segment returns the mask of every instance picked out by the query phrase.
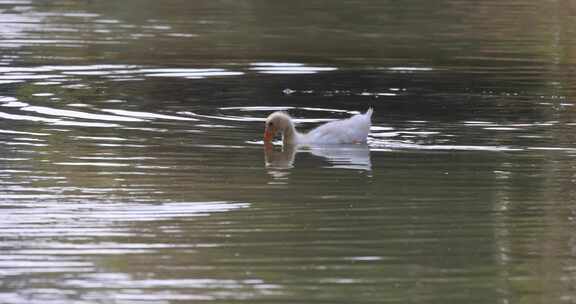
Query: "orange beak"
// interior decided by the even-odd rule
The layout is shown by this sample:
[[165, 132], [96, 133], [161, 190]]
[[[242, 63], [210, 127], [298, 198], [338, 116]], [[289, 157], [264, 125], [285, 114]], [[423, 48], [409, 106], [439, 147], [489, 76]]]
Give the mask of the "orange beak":
[[266, 127], [264, 134], [264, 141], [266, 142], [271, 142], [275, 134], [275, 130], [272, 128], [270, 128]]

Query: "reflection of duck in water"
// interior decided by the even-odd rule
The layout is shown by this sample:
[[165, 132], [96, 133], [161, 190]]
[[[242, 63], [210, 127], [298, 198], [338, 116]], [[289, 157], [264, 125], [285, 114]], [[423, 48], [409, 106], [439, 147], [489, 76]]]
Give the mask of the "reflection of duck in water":
[[264, 149], [265, 153], [265, 163], [267, 168], [272, 168], [287, 169], [292, 168], [294, 163], [296, 151], [296, 146], [292, 145], [283, 146], [282, 150], [275, 150], [271, 143], [265, 143]]
[[313, 155], [321, 157], [327, 160], [333, 168], [342, 168], [349, 169], [371, 171], [370, 151], [368, 145], [364, 144], [356, 145], [352, 144], [342, 145], [331, 145], [311, 146], [304, 149], [300, 149], [294, 145], [283, 146], [283, 150], [275, 150], [271, 144], [267, 143], [264, 150], [265, 154], [266, 167], [270, 169], [289, 169], [294, 167], [295, 157], [296, 153], [303, 152], [308, 152]]
[[371, 124], [371, 117], [373, 110], [371, 107], [366, 113], [355, 115], [347, 119], [334, 121], [327, 123], [316, 128], [307, 133], [300, 133], [295, 129], [294, 124], [291, 118], [287, 113], [281, 112], [273, 112], [266, 120], [264, 139], [265, 142], [271, 142], [274, 136], [278, 134], [282, 134], [284, 145], [303, 145], [318, 144], [322, 145], [333, 144], [343, 144], [366, 143], [367, 137], [369, 133]]
[[349, 169], [371, 171], [371, 166], [370, 151], [367, 144], [350, 144], [346, 145], [339, 145], [335, 146], [331, 145], [317, 146], [310, 147], [309, 152], [314, 155], [326, 158], [333, 168], [340, 168]]

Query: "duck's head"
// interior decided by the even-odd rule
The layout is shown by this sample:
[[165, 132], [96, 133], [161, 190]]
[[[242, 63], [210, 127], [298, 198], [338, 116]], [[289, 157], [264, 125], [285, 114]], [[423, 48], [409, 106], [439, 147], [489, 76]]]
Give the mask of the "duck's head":
[[278, 134], [285, 134], [286, 130], [290, 130], [292, 127], [291, 117], [287, 113], [283, 112], [273, 112], [266, 120], [265, 126], [264, 141], [269, 142]]

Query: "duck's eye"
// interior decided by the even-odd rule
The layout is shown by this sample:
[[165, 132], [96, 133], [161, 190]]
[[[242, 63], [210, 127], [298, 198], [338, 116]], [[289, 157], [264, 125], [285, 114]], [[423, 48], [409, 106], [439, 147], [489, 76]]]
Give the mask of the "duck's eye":
[[274, 127], [274, 123], [273, 122], [269, 122], [268, 125], [270, 127]]

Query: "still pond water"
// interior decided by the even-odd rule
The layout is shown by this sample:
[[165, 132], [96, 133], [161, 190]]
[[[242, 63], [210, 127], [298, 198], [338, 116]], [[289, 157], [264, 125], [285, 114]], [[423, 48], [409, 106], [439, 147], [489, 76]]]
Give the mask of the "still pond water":
[[[571, 0], [425, 1], [328, 0], [300, 1], [147, 1], [0, 0], [0, 303], [572, 303], [576, 302], [576, 80], [576, 5]], [[368, 145], [265, 150], [261, 141], [264, 118], [274, 110], [284, 109], [296, 117], [302, 130], [370, 108], [376, 109]]]

